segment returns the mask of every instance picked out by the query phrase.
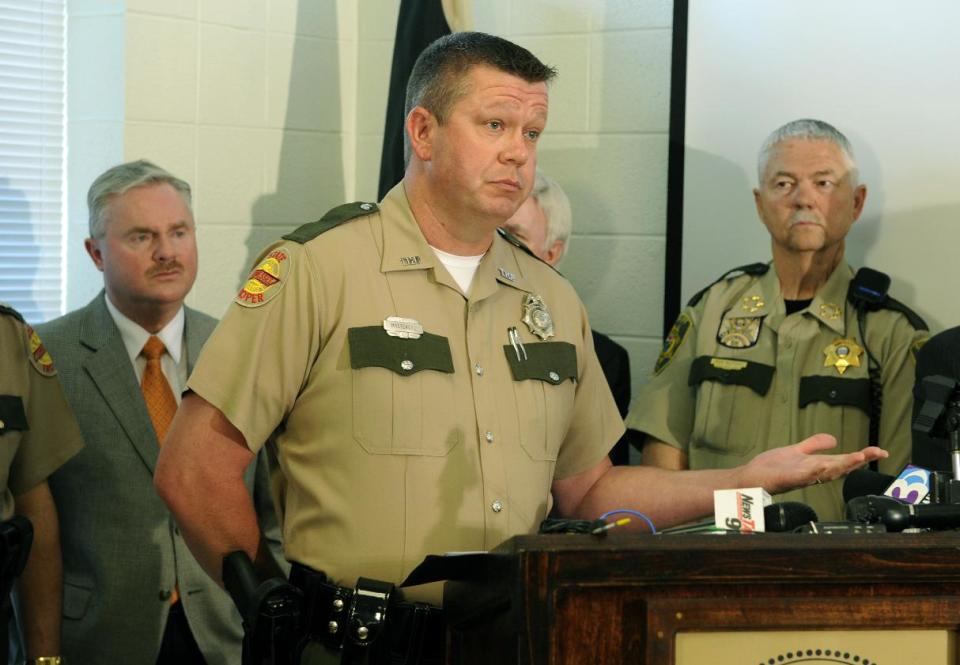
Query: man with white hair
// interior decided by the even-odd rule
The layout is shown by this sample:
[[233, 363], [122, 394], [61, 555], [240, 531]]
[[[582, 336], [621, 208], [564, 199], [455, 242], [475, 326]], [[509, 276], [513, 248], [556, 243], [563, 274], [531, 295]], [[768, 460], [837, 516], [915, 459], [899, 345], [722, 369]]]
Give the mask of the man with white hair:
[[[887, 277], [869, 269], [855, 273], [844, 260], [845, 238], [852, 224], [860, 217], [868, 190], [860, 183], [850, 141], [831, 125], [820, 120], [800, 119], [780, 127], [767, 138], [758, 157], [758, 183], [754, 196], [757, 212], [772, 239], [773, 264], [754, 264], [730, 271], [692, 298], [668, 335], [650, 381], [641, 390], [626, 422], [646, 435], [642, 463], [672, 469], [728, 468], [741, 464], [763, 450], [822, 431], [836, 436], [842, 451], [856, 450], [869, 443], [889, 451], [889, 458], [880, 461], [880, 471], [897, 474], [909, 458], [914, 354], [927, 336], [926, 324], [915, 313], [886, 295]], [[801, 500], [815, 509], [822, 520], [835, 520], [843, 517], [842, 482], [832, 482], [793, 491], [783, 498]]]
[[[502, 227], [527, 245], [532, 252], [549, 265], [556, 267], [566, 254], [572, 227], [572, 212], [569, 199], [564, 191], [554, 179], [537, 170], [534, 184], [530, 194], [514, 215]], [[621, 417], [626, 417], [630, 405], [631, 387], [629, 356], [625, 349], [606, 335], [592, 330], [594, 347], [604, 375], [612, 393]], [[636, 432], [628, 429], [610, 451], [609, 455], [614, 465], [629, 464], [629, 445], [637, 436]]]

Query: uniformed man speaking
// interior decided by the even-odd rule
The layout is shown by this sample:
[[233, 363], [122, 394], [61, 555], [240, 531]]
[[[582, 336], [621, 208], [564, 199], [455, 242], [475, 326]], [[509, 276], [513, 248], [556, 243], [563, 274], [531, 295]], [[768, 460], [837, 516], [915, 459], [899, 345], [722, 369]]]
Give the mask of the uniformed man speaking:
[[[457, 33], [436, 41], [421, 54], [408, 83], [406, 133], [409, 157], [404, 179], [377, 205], [366, 203], [341, 207], [266, 250], [201, 356], [159, 461], [154, 479], [200, 561], [219, 580], [223, 555], [241, 548], [253, 557], [258, 541], [255, 518], [238, 478], [257, 450], [270, 439], [282, 476], [278, 489], [286, 556], [295, 563], [292, 579], [308, 580], [322, 571], [331, 582], [318, 612], [340, 611], [361, 576], [397, 584], [427, 553], [489, 549], [514, 534], [532, 533], [554, 504], [562, 515], [595, 517], [608, 508], [638, 507], [662, 525], [711, 511], [714, 487], [765, 485], [771, 492], [836, 476], [883, 453], [874, 449], [843, 456], [808, 455], [833, 445], [832, 437], [820, 437], [773, 452], [738, 470], [679, 473], [611, 466], [607, 453], [624, 429], [596, 358], [584, 309], [571, 286], [551, 268], [496, 232], [526, 198], [534, 181], [537, 145], [548, 118], [548, 82], [556, 73], [526, 50], [500, 38], [478, 33]], [[370, 634], [345, 632], [346, 621], [327, 613], [318, 631], [330, 651]], [[406, 599], [440, 601], [435, 589], [408, 591]], [[403, 641], [418, 631], [398, 630], [390, 636]], [[440, 657], [434, 649], [418, 662]]]
[[[742, 464], [760, 452], [823, 431], [838, 438], [841, 451], [854, 451], [871, 442], [890, 452], [879, 468], [896, 475], [909, 459], [914, 352], [926, 337], [926, 325], [915, 314], [883, 293], [885, 276], [862, 271], [857, 277], [844, 259], [845, 236], [862, 212], [867, 192], [858, 175], [851, 145], [844, 135], [824, 121], [804, 119], [790, 122], [769, 135], [760, 152], [755, 200], [757, 210], [772, 239], [773, 264], [754, 264], [727, 275], [694, 297], [672, 328], [651, 379], [637, 396], [627, 420], [629, 426], [647, 434], [642, 463], [673, 469], [727, 468]], [[821, 519], [837, 520], [843, 517], [842, 482], [801, 489], [792, 497], [813, 507]]]

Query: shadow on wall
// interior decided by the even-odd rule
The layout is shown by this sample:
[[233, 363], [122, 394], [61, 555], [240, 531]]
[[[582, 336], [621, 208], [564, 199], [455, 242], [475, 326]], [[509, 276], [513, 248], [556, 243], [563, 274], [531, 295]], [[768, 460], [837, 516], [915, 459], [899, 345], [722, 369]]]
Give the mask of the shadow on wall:
[[[891, 295], [911, 307], [926, 320], [932, 334], [960, 324], [960, 301], [956, 298], [958, 250], [956, 244], [937, 240], [956, 236], [957, 221], [960, 217], [960, 203], [895, 211], [861, 219], [852, 229], [848, 245], [849, 262], [855, 267], [864, 265], [889, 273], [892, 279]], [[915, 256], [906, 256], [902, 248], [916, 247], [916, 238], [925, 239], [923, 253]], [[882, 230], [884, 242], [873, 251], [865, 251], [872, 249]], [[942, 303], [951, 303], [948, 308]]]
[[[0, 226], [3, 230], [4, 249], [0, 251], [5, 269], [15, 280], [10, 289], [6, 288], [0, 289], [0, 302], [4, 302], [15, 308], [29, 322], [35, 324], [47, 319], [42, 306], [35, 297], [37, 290], [42, 290], [43, 285], [36, 282], [40, 277], [37, 267], [44, 260], [42, 249], [34, 236], [30, 204], [23, 191], [14, 188], [8, 178], [0, 177], [0, 199], [3, 203], [0, 213]], [[54, 316], [59, 312], [52, 312], [50, 316]]]
[[290, 66], [290, 81], [278, 160], [275, 170], [275, 191], [260, 197], [252, 206], [250, 231], [245, 241], [247, 256], [237, 283], [243, 284], [253, 263], [266, 246], [302, 224], [319, 219], [327, 210], [344, 202], [343, 134], [340, 107], [340, 74], [338, 41], [335, 36], [319, 37], [314, 35], [323, 34], [324, 26], [338, 26], [336, 3], [299, 0], [297, 7], [297, 20]]

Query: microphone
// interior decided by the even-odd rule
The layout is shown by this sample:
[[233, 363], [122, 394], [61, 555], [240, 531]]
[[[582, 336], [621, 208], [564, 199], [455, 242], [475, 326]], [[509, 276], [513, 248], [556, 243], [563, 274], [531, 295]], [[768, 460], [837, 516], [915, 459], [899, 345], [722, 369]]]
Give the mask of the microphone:
[[863, 496], [854, 498], [847, 503], [846, 514], [848, 520], [869, 524], [883, 524], [889, 532], [900, 532], [907, 528], [923, 528], [935, 530], [946, 530], [960, 528], [960, 506], [951, 504], [939, 505], [916, 505], [906, 504], [886, 496]]
[[870, 495], [881, 495], [895, 481], [897, 477], [866, 469], [857, 469], [848, 474], [844, 480], [842, 492], [845, 504], [855, 498]]
[[790, 532], [805, 524], [818, 521], [817, 513], [809, 506], [800, 502], [789, 502], [775, 503], [764, 508], [765, 531], [770, 532]]

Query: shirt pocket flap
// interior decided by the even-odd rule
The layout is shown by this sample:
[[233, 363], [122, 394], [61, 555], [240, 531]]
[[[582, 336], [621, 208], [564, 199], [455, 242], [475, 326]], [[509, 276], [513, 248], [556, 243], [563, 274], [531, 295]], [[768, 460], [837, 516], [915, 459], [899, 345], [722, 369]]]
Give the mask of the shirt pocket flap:
[[29, 430], [28, 424], [22, 398], [15, 395], [0, 395], [0, 436], [8, 431], [25, 431]]
[[366, 367], [382, 367], [401, 375], [410, 375], [423, 370], [431, 370], [453, 374], [454, 370], [448, 338], [424, 332], [417, 338], [402, 338], [389, 335], [382, 327], [376, 326], [349, 328], [348, 338], [351, 366], [354, 370]]
[[700, 356], [692, 363], [688, 379], [688, 385], [697, 386], [705, 381], [714, 381], [722, 384], [746, 386], [759, 395], [765, 395], [768, 391], [772, 382], [774, 370], [772, 366], [744, 360], [707, 356]]
[[847, 406], [857, 408], [870, 415], [870, 397], [871, 391], [870, 380], [866, 378], [854, 379], [845, 379], [837, 377], [821, 376], [809, 376], [801, 378], [799, 389], [799, 407], [802, 408], [814, 402], [823, 402], [833, 406]]
[[527, 343], [521, 346], [504, 345], [503, 348], [514, 379], [520, 381], [533, 379], [556, 385], [568, 379], [578, 380], [576, 346], [566, 342], [537, 342]]

